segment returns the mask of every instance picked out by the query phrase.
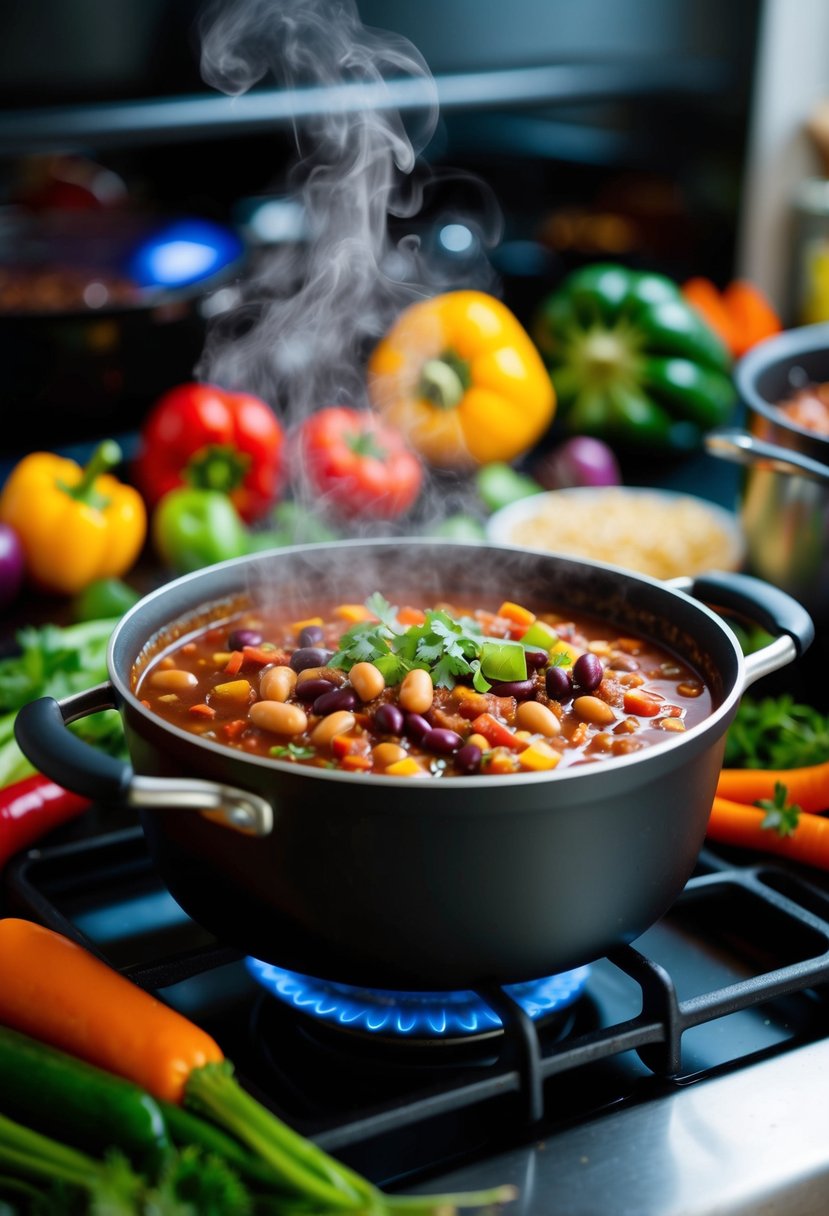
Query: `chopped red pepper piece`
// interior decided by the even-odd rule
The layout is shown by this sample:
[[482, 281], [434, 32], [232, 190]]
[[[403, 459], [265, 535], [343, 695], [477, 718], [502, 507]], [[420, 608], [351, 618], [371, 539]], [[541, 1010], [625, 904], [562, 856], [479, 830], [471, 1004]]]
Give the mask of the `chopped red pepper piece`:
[[520, 751], [527, 747], [527, 740], [520, 739], [504, 725], [497, 720], [494, 716], [488, 713], [482, 713], [471, 722], [473, 731], [485, 737], [494, 747], [503, 746], [515, 751]]

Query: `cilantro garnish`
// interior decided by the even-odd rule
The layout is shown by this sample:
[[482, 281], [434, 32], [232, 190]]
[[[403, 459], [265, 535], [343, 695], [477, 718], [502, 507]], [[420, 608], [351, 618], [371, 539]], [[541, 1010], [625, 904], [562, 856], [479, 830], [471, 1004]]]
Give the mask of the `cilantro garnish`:
[[340, 639], [338, 650], [329, 661], [330, 666], [347, 670], [359, 662], [371, 662], [380, 670], [389, 685], [399, 683], [408, 671], [417, 668], [428, 670], [436, 687], [454, 688], [459, 677], [471, 677], [478, 692], [490, 688], [481, 671], [480, 657], [484, 638], [480, 626], [471, 618], [455, 619], [441, 609], [427, 610], [423, 623], [404, 628], [397, 618], [397, 610], [377, 592], [365, 600], [365, 606], [377, 620], [359, 622], [346, 631]]
[[276, 758], [284, 758], [300, 760], [313, 758], [316, 754], [315, 749], [297, 744], [290, 743], [286, 745], [276, 745], [269, 749], [269, 756]]
[[782, 837], [793, 835], [797, 827], [801, 810], [800, 806], [787, 803], [788, 788], [782, 782], [775, 782], [773, 799], [758, 800], [754, 805], [767, 812], [761, 824], [762, 828], [776, 831]]

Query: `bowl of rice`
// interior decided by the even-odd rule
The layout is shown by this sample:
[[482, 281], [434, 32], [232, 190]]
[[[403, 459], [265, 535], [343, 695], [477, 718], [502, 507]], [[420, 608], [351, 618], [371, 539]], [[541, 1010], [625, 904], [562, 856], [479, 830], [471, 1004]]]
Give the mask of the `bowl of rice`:
[[739, 570], [746, 554], [738, 517], [719, 505], [685, 493], [643, 487], [605, 486], [571, 488], [542, 492], [519, 500], [495, 512], [486, 523], [487, 539], [492, 542], [554, 552], [607, 563], [659, 579], [696, 575], [710, 570]]

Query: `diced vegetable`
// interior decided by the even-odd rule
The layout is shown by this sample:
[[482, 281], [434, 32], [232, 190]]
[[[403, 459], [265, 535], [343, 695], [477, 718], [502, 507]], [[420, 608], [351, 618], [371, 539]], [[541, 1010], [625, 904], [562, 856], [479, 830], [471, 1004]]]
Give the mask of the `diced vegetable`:
[[523, 680], [527, 677], [526, 649], [521, 643], [503, 640], [487, 640], [482, 643], [480, 658], [482, 672], [487, 679], [493, 682], [507, 682]]

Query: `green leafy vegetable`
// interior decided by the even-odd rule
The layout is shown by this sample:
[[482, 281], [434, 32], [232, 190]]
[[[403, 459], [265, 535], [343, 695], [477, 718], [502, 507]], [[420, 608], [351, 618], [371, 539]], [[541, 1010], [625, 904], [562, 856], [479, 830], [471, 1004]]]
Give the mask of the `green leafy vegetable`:
[[724, 766], [730, 768], [750, 768], [776, 770], [804, 767], [825, 761], [829, 752], [829, 718], [814, 707], [798, 703], [788, 693], [777, 697], [755, 698], [744, 695], [727, 735]]
[[[118, 617], [83, 622], [65, 627], [52, 624], [20, 629], [16, 636], [19, 653], [0, 660], [0, 788], [21, 779], [35, 771], [14, 740], [14, 721], [17, 711], [25, 704], [38, 697], [47, 695], [60, 699], [93, 686], [107, 679], [106, 657], [109, 640]], [[107, 710], [84, 718], [70, 727], [81, 738], [104, 751], [123, 758], [126, 754], [122, 723], [117, 710]]]
[[274, 758], [309, 759], [314, 757], [316, 753], [313, 748], [291, 743], [284, 745], [277, 745], [269, 749], [269, 755]]
[[328, 661], [330, 666], [347, 670], [359, 662], [372, 662], [382, 673], [388, 685], [399, 683], [408, 671], [417, 668], [428, 670], [435, 685], [452, 689], [460, 677], [473, 677], [480, 692], [488, 688], [481, 669], [481, 656], [484, 639], [479, 624], [470, 618], [455, 619], [441, 609], [427, 610], [423, 623], [404, 628], [397, 619], [397, 608], [392, 606], [377, 592], [365, 600], [365, 607], [379, 620], [358, 622], [341, 636], [338, 652]]
[[780, 836], [789, 836], [793, 835], [797, 827], [801, 810], [799, 806], [787, 802], [788, 793], [786, 785], [780, 782], [775, 782], [773, 799], [758, 800], [754, 805], [767, 812], [761, 824], [762, 829], [775, 830]]

